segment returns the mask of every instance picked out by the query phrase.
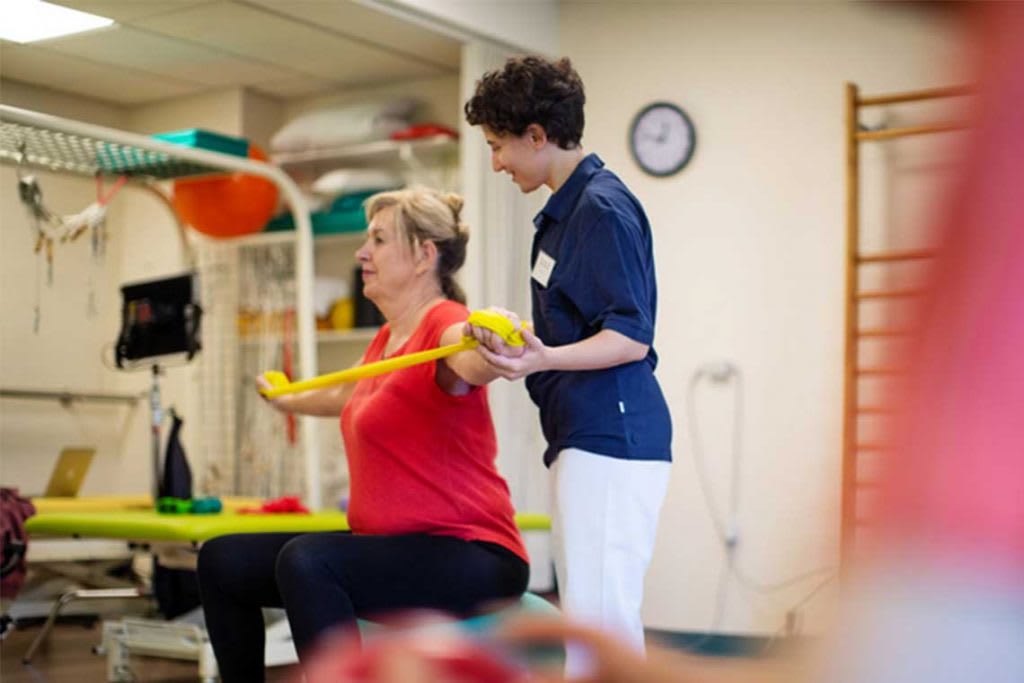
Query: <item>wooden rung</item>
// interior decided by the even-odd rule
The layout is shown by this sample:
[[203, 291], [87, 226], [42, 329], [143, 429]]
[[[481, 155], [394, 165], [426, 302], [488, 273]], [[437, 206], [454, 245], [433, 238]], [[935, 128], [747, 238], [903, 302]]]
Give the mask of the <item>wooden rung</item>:
[[858, 141], [878, 141], [927, 134], [957, 131], [967, 129], [967, 125], [961, 122], [944, 122], [934, 124], [875, 130], [858, 131], [855, 136]]
[[864, 490], [873, 490], [880, 489], [881, 485], [879, 481], [875, 480], [859, 480], [854, 482], [854, 486], [859, 489]]
[[915, 330], [906, 329], [867, 328], [856, 332], [856, 336], [863, 337], [893, 337], [912, 336]]
[[859, 254], [856, 256], [858, 264], [912, 261], [933, 258], [938, 254], [937, 250], [931, 249], [922, 249], [918, 250], [911, 250], [884, 252], [873, 254]]
[[860, 406], [855, 409], [855, 413], [862, 415], [892, 415], [896, 413], [896, 410], [882, 406]]
[[860, 452], [871, 452], [890, 451], [894, 449], [891, 445], [880, 443], [864, 443], [862, 444], [855, 444], [854, 450]]
[[858, 376], [885, 376], [904, 375], [908, 371], [898, 368], [863, 368], [855, 371]]
[[859, 300], [891, 299], [898, 298], [909, 298], [921, 296], [925, 295], [925, 290], [919, 289], [906, 289], [904, 290], [876, 290], [860, 292], [856, 294], [855, 298]]
[[969, 86], [951, 86], [953, 87], [933, 88], [896, 94], [858, 97], [856, 103], [858, 107], [885, 105], [920, 101], [950, 97], [957, 97], [970, 95], [974, 93], [974, 89]]

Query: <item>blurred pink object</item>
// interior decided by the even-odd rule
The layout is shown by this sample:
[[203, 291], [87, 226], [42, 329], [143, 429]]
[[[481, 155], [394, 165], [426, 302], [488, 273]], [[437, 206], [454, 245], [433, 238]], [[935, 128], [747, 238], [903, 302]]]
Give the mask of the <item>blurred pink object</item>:
[[451, 620], [439, 617], [404, 619], [402, 625], [373, 633], [360, 643], [360, 639], [343, 632], [327, 638], [305, 672], [305, 683], [524, 683], [528, 680], [524, 669], [459, 629]]
[[906, 395], [899, 398], [905, 411], [893, 433], [898, 449], [885, 475], [878, 552], [850, 588], [849, 608], [820, 681], [831, 683], [958, 683], [1021, 683], [1024, 679], [1024, 2], [962, 4], [956, 9], [975, 21], [979, 84], [970, 151], [958, 189], [947, 211], [942, 250], [920, 340], [908, 360], [915, 377]]
[[968, 9], [977, 10], [980, 84], [970, 158], [966, 160], [961, 189], [947, 215], [942, 261], [937, 265], [934, 292], [922, 341], [913, 357], [918, 379], [906, 401], [911, 410], [897, 435], [903, 447], [891, 473], [886, 521], [900, 546], [912, 541], [944, 555], [950, 553], [975, 563], [1012, 565], [1018, 573], [1024, 570], [1024, 3], [988, 3]]

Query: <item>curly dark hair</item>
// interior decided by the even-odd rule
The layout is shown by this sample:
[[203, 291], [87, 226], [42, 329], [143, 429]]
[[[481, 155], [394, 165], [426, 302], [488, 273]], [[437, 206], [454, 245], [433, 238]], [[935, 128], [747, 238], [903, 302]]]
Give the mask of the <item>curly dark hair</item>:
[[544, 129], [548, 138], [563, 149], [574, 149], [580, 142], [584, 127], [584, 111], [585, 95], [582, 81], [568, 58], [552, 61], [533, 55], [508, 59], [502, 69], [488, 72], [477, 82], [474, 94], [463, 108], [469, 125], [485, 125], [497, 134], [522, 135], [530, 124], [538, 124]]

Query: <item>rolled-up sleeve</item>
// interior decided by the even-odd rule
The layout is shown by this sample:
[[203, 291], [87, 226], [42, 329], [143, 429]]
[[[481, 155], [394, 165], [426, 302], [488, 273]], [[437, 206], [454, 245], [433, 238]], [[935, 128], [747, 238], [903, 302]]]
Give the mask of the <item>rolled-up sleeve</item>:
[[644, 257], [648, 247], [639, 220], [617, 211], [603, 211], [586, 228], [584, 237], [577, 246], [573, 259], [572, 269], [576, 275], [568, 285], [573, 291], [571, 295], [588, 325], [596, 329], [612, 329], [642, 344], [653, 343], [654, 323], [650, 314], [652, 308], [647, 269], [650, 259]]

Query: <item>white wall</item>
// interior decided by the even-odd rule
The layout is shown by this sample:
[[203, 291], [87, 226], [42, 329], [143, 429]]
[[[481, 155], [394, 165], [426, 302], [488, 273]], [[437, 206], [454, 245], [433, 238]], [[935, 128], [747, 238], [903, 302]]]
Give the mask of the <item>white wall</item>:
[[[719, 622], [713, 616], [722, 556], [698, 487], [687, 421], [686, 386], [694, 370], [707, 360], [730, 359], [742, 370], [745, 390], [738, 559], [746, 575], [768, 583], [836, 562], [840, 471], [844, 233], [844, 81], [855, 81], [868, 93], [922, 88], [959, 82], [953, 70], [962, 37], [938, 14], [854, 3], [669, 3], [563, 2], [561, 6], [561, 53], [572, 58], [588, 89], [585, 148], [598, 152], [644, 202], [654, 228], [660, 299], [656, 346], [662, 358], [658, 373], [673, 412], [675, 468], [648, 583], [644, 615], [647, 626], [677, 630], [770, 633], [781, 627], [784, 611], [816, 585], [813, 579], [766, 597], [728, 582], [728, 606]], [[647, 103], [664, 98], [683, 106], [695, 122], [698, 140], [696, 156], [685, 171], [666, 180], [647, 177], [632, 163], [625, 143], [631, 118]], [[725, 507], [729, 473], [731, 395], [726, 387], [703, 387], [699, 395], [699, 423], [710, 476], [721, 507]], [[810, 603], [812, 625], [823, 600]]]

